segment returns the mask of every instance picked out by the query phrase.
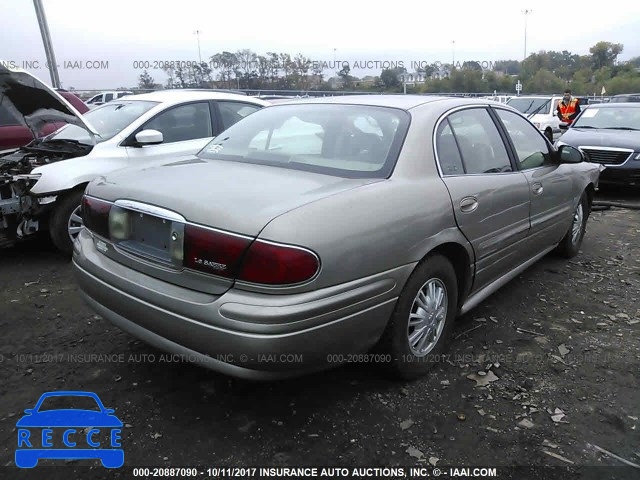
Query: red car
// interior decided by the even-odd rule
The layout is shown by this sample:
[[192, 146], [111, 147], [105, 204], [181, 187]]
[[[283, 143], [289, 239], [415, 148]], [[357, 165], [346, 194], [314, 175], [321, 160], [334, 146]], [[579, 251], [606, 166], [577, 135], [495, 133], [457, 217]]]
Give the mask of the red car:
[[[18, 148], [31, 142], [34, 138], [32, 132], [18, 121], [11, 112], [4, 108], [0, 101], [0, 150]], [[70, 103], [79, 113], [83, 114], [90, 109], [85, 103], [72, 93], [62, 89], [55, 90]], [[54, 132], [66, 124], [63, 122], [56, 122], [45, 125], [39, 133], [39, 136], [42, 137]]]

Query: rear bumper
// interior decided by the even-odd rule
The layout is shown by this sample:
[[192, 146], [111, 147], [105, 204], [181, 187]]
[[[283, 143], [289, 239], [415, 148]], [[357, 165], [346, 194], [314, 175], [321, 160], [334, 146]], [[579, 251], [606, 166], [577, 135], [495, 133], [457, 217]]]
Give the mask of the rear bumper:
[[183, 359], [231, 376], [265, 380], [292, 376], [333, 366], [336, 354], [360, 353], [371, 348], [381, 336], [390, 317], [401, 289], [413, 269], [413, 264], [353, 282], [302, 294], [270, 295], [244, 291], [232, 288], [222, 295], [209, 295], [175, 286], [121, 265], [97, 251], [88, 232], [83, 230], [74, 246], [74, 271], [85, 300], [99, 314], [123, 330], [162, 350], [178, 355]]

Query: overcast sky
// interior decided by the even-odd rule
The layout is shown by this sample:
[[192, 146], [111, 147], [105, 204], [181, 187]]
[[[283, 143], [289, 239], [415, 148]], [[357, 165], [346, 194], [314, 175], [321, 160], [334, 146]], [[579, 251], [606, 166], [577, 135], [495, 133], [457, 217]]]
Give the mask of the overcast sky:
[[[198, 60], [198, 44], [194, 30], [200, 30], [200, 46], [203, 60], [222, 50], [232, 51], [247, 48], [261, 54], [272, 51], [303, 54], [316, 61], [403, 61], [410, 71], [410, 60], [450, 62], [467, 60], [490, 61], [505, 59], [522, 60], [524, 53], [525, 9], [533, 10], [527, 16], [527, 53], [545, 50], [567, 50], [579, 54], [587, 54], [590, 47], [601, 40], [625, 44], [621, 60], [640, 55], [640, 2], [609, 0], [596, 10], [582, 1], [539, 0], [528, 2], [505, 1], [416, 3], [396, 1], [378, 4], [332, 0], [312, 1], [254, 1], [215, 2], [208, 0], [182, 0], [164, 3], [146, 0], [112, 0], [105, 2], [78, 0], [43, 0], [63, 88], [104, 89], [135, 86], [141, 70], [134, 69], [134, 61]], [[0, 61], [38, 61], [41, 69], [28, 69], [49, 84], [43, 47], [32, 0], [0, 0]], [[91, 60], [108, 61], [108, 68], [94, 70], [65, 68], [67, 62], [85, 62]], [[154, 80], [164, 83], [166, 76], [162, 71], [149, 69]], [[362, 76], [380, 71], [351, 70], [353, 75]]]

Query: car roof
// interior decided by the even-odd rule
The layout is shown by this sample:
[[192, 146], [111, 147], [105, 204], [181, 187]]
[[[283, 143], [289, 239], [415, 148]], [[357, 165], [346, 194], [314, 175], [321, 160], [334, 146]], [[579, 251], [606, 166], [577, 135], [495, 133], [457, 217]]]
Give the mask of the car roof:
[[488, 102], [492, 104], [498, 104], [499, 102], [477, 99], [440, 96], [409, 95], [373, 94], [364, 94], [362, 95], [345, 95], [326, 97], [311, 97], [307, 98], [293, 99], [278, 104], [281, 105], [304, 104], [335, 104], [391, 107], [408, 110], [418, 106], [439, 101], [450, 100], [458, 100], [462, 106], [471, 103], [487, 104]]
[[544, 99], [558, 97], [560, 98], [564, 96], [560, 94], [552, 94], [546, 95], [540, 94], [536, 94], [534, 95], [529, 95], [511, 96], [510, 100], [511, 99], [516, 99], [520, 98], [524, 99], [539, 98], [546, 98]]
[[271, 105], [269, 102], [247, 96], [230, 93], [215, 91], [185, 90], [175, 89], [164, 90], [122, 97], [118, 100], [133, 100], [145, 100], [166, 103], [175, 103], [187, 101], [208, 100], [234, 100], [249, 103], [253, 103], [265, 106]]

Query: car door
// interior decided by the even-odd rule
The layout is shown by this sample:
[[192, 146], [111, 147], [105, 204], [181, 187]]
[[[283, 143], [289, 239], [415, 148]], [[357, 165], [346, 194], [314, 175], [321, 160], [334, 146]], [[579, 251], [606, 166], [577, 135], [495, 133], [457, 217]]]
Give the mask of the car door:
[[[154, 161], [196, 154], [213, 138], [213, 133], [216, 129], [216, 122], [209, 100], [199, 102], [191, 102], [168, 108], [159, 113], [140, 127], [123, 143], [130, 159], [140, 161]], [[138, 146], [135, 140], [135, 136], [138, 132], [150, 129], [159, 131], [164, 135], [162, 144]]]
[[493, 110], [499, 119], [509, 138], [510, 146], [515, 155], [517, 169], [525, 175], [529, 184], [531, 201], [530, 206], [531, 231], [529, 242], [531, 248], [541, 250], [560, 241], [564, 235], [571, 221], [572, 213], [575, 208], [571, 166], [559, 163], [554, 157], [552, 149], [546, 140], [533, 125], [516, 113], [504, 109], [496, 108]]
[[475, 254], [476, 273], [473, 290], [480, 289], [524, 262], [529, 254], [523, 247], [529, 231], [529, 183], [521, 172], [515, 171], [503, 139], [493, 119], [486, 108], [473, 107], [452, 112], [439, 124], [436, 133], [436, 152], [443, 180], [448, 189], [451, 198], [457, 225], [471, 244]]

